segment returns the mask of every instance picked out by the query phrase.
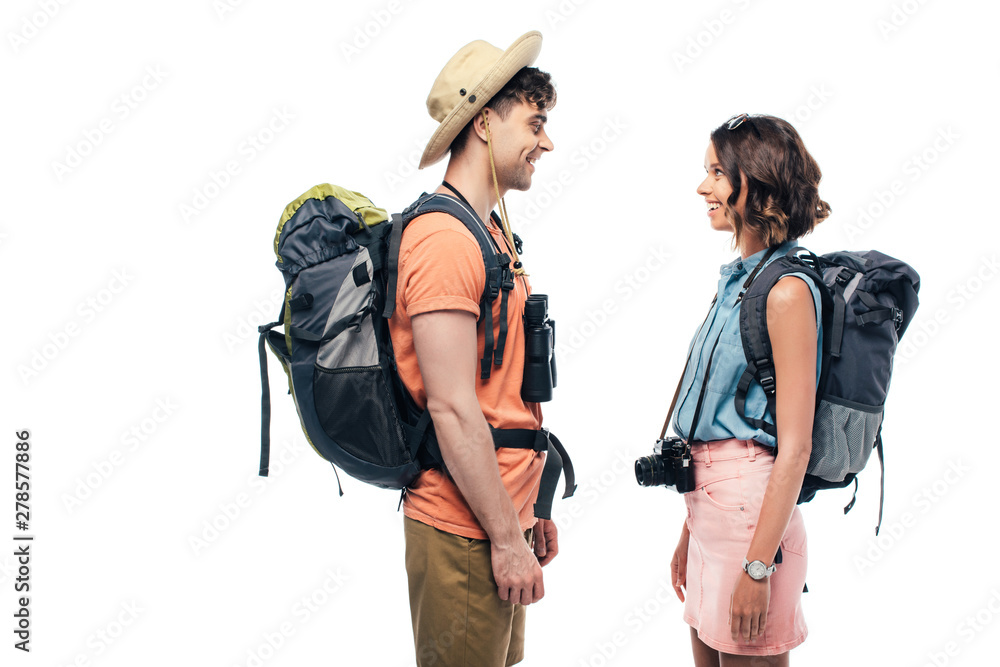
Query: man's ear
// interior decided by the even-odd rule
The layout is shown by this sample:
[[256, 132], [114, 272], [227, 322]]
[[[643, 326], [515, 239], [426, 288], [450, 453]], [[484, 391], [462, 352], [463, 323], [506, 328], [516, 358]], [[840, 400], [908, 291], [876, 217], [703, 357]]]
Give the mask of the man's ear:
[[485, 144], [487, 143], [486, 124], [484, 121], [484, 112], [491, 123], [496, 117], [496, 115], [492, 110], [487, 107], [478, 112], [472, 121], [473, 132], [478, 136], [481, 141]]

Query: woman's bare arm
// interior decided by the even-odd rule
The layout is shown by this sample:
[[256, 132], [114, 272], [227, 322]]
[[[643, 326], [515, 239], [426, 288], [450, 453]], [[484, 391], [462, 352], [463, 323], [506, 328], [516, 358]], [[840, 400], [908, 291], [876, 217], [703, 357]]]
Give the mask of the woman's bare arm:
[[[811, 452], [816, 383], [817, 332], [815, 307], [809, 286], [801, 279], [781, 279], [772, 289], [767, 300], [767, 323], [775, 365], [778, 450], [762, 503], [757, 526], [746, 557], [750, 561], [759, 560], [766, 564], [772, 563], [797, 501]], [[741, 574], [733, 591], [730, 618], [732, 637], [742, 636], [747, 640], [756, 639], [765, 629], [770, 590], [769, 579], [754, 580], [746, 574]]]

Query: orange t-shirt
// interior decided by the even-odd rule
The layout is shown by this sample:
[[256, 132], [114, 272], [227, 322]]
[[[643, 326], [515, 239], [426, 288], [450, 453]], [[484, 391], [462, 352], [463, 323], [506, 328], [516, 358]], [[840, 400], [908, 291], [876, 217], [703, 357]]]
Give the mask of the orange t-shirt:
[[[446, 213], [433, 212], [421, 215], [411, 221], [403, 234], [400, 250], [396, 307], [389, 324], [397, 367], [402, 382], [420, 408], [426, 409], [427, 397], [413, 344], [412, 316], [442, 310], [462, 310], [479, 317], [479, 304], [485, 285], [485, 269], [479, 244], [461, 222]], [[538, 429], [542, 424], [540, 404], [525, 402], [520, 395], [525, 353], [523, 305], [531, 289], [527, 279], [519, 277], [508, 297], [508, 330], [502, 366], [493, 365], [490, 379], [482, 380], [479, 373], [485, 337], [484, 325], [479, 325], [476, 367], [476, 393], [486, 421], [495, 428]], [[431, 469], [422, 472], [408, 488], [403, 503], [405, 516], [453, 534], [476, 539], [487, 539], [487, 535], [453, 480], [441, 470]], [[517, 511], [522, 531], [535, 524], [534, 507], [545, 456], [532, 450], [500, 448], [496, 452], [501, 479]], [[511, 255], [502, 232], [490, 221], [489, 231], [499, 247]], [[494, 336], [499, 332], [500, 298], [493, 302]]]

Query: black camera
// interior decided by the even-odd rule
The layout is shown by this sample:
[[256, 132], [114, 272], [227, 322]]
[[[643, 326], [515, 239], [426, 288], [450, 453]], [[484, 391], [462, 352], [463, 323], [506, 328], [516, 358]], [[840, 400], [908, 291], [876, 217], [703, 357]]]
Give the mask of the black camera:
[[674, 486], [679, 493], [686, 493], [694, 490], [695, 486], [694, 474], [689, 446], [680, 438], [671, 437], [657, 440], [653, 455], [638, 459], [635, 463], [635, 473], [638, 484], [642, 486], [654, 486], [659, 485]]
[[526, 352], [521, 393], [523, 400], [531, 402], [543, 402], [552, 400], [552, 390], [556, 385], [556, 362], [554, 354], [555, 340], [555, 323], [548, 318], [547, 295], [534, 294], [528, 297], [524, 306], [525, 340]]

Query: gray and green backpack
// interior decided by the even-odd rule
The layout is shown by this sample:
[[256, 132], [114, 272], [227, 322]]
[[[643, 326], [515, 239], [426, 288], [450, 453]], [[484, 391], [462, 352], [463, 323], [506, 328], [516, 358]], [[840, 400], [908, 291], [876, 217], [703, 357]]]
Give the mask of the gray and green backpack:
[[[403, 489], [425, 468], [444, 466], [429, 413], [416, 407], [397, 374], [388, 323], [394, 309], [400, 241], [405, 228], [417, 215], [443, 211], [461, 221], [481, 245], [487, 285], [480, 301], [480, 325], [486, 327], [486, 346], [482, 360], [482, 378], [489, 379], [491, 367], [502, 364], [507, 321], [501, 320], [495, 337], [492, 316], [494, 300], [501, 299], [503, 313], [513, 284], [509, 255], [497, 248], [477, 215], [462, 202], [446, 194], [424, 194], [401, 214], [390, 216], [363, 195], [332, 184], [316, 185], [284, 208], [274, 240], [277, 266], [284, 279], [285, 295], [277, 321], [260, 327], [259, 354], [262, 388], [262, 416], [260, 476], [267, 476], [269, 463], [270, 400], [265, 345], [276, 356], [287, 376], [288, 384], [305, 436], [320, 456], [359, 480], [384, 488]], [[539, 518], [550, 518], [552, 500], [561, 470], [566, 474], [566, 498], [575, 488], [572, 465], [560, 441], [546, 430], [492, 429], [495, 446], [548, 452], [535, 513]]]

